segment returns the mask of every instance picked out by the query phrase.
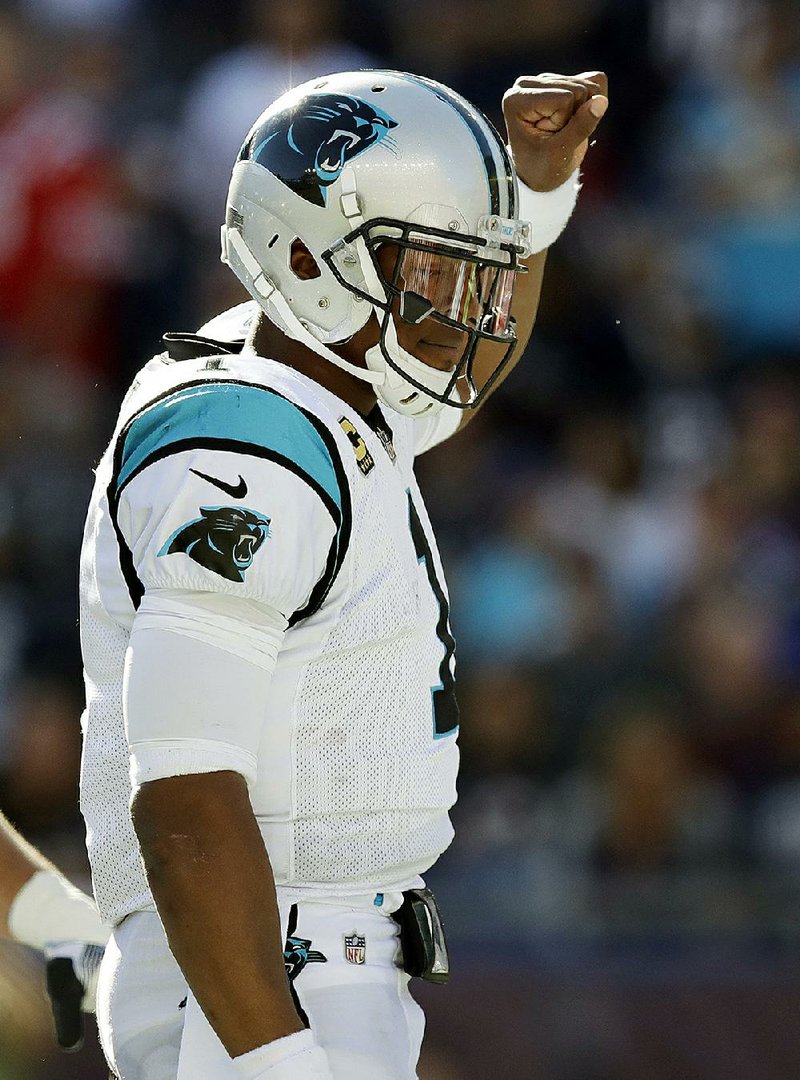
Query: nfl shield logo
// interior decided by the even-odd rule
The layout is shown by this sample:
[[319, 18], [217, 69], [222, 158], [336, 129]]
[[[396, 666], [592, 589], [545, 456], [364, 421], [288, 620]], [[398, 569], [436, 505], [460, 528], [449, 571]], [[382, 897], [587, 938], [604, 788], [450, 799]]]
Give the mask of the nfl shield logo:
[[344, 949], [347, 962], [358, 965], [364, 965], [366, 958], [366, 937], [360, 936], [355, 929], [351, 935], [344, 935]]

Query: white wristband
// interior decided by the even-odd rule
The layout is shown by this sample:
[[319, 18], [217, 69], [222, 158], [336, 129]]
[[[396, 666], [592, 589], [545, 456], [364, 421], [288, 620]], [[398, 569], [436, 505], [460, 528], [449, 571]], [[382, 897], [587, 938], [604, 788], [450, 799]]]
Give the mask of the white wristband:
[[7, 919], [9, 930], [15, 939], [34, 948], [42, 950], [50, 943], [70, 941], [105, 945], [111, 930], [102, 921], [93, 902], [58, 873], [44, 869], [39, 871], [21, 888], [12, 902]]
[[521, 220], [530, 222], [532, 227], [532, 247], [531, 254], [535, 254], [549, 247], [564, 230], [575, 207], [580, 187], [578, 169], [562, 185], [553, 190], [545, 192], [535, 191], [518, 179], [519, 195], [519, 204], [517, 217]]
[[326, 1054], [318, 1044], [310, 1030], [304, 1030], [271, 1042], [233, 1059], [238, 1075], [244, 1080], [333, 1080]]

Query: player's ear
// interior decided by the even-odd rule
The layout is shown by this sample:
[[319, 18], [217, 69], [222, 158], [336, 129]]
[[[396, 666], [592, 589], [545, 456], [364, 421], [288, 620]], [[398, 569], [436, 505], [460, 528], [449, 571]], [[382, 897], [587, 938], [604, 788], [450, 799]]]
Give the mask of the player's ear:
[[301, 280], [310, 280], [320, 276], [320, 270], [316, 261], [306, 246], [297, 237], [292, 243], [290, 253], [290, 267], [297, 278]]

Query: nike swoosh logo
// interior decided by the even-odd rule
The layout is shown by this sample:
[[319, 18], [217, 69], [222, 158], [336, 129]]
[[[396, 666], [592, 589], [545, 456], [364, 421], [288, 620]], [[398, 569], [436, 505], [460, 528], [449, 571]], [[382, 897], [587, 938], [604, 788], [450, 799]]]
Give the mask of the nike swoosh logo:
[[194, 469], [190, 469], [194, 474], [219, 488], [234, 499], [240, 499], [245, 497], [248, 491], [247, 485], [243, 477], [239, 474], [239, 482], [236, 486], [219, 479], [208, 475]]

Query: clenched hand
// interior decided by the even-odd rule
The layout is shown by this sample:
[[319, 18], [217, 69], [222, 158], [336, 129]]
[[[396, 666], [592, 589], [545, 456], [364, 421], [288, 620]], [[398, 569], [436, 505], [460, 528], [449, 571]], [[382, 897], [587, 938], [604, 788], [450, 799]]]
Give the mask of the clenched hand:
[[520, 179], [535, 191], [550, 191], [564, 183], [581, 164], [586, 154], [590, 139], [608, 106], [608, 79], [604, 73], [595, 71], [572, 76], [549, 73], [519, 77], [503, 97], [503, 111], [513, 158]]

